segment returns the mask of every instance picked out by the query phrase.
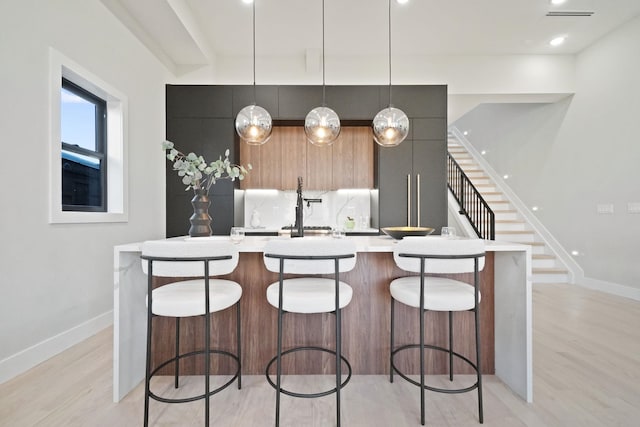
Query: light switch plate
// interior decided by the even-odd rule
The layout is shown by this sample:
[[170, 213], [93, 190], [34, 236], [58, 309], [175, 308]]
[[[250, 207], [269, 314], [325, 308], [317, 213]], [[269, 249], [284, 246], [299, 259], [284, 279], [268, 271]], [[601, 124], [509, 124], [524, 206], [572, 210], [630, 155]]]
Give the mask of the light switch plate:
[[614, 205], [612, 204], [598, 204], [597, 207], [597, 213], [600, 214], [613, 214], [614, 212]]

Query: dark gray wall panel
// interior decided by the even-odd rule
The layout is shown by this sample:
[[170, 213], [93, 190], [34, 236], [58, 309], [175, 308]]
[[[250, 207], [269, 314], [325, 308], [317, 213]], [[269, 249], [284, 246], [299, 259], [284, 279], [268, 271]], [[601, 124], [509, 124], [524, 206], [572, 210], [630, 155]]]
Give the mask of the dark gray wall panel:
[[[408, 85], [406, 86], [392, 86], [392, 102], [395, 107], [402, 109], [409, 118], [416, 118], [420, 117], [427, 118], [438, 117], [447, 118], [447, 88], [445, 85], [423, 86]], [[388, 87], [380, 89], [382, 103], [388, 104]]]
[[253, 85], [247, 86], [232, 86], [233, 107], [232, 107], [234, 120], [240, 110], [249, 105], [256, 104], [266, 109], [273, 118], [279, 117], [278, 106], [278, 86], [256, 86], [255, 93], [255, 102], [254, 99], [254, 94]]
[[278, 92], [278, 107], [279, 114], [277, 119], [290, 120], [304, 120], [309, 111], [316, 107], [321, 106], [322, 102], [322, 86], [280, 86]]
[[228, 235], [233, 224], [234, 200], [233, 194], [228, 195], [221, 195], [212, 197], [212, 203], [209, 210], [210, 215], [212, 218], [212, 230], [214, 235]]
[[446, 140], [447, 136], [447, 124], [445, 118], [415, 118], [411, 120], [411, 127], [413, 130], [412, 135], [413, 139], [432, 140]]
[[192, 85], [180, 86], [166, 85], [166, 95], [167, 117], [213, 117], [228, 118], [233, 117], [232, 106], [232, 91], [230, 87], [226, 86]]
[[380, 103], [378, 86], [328, 86], [326, 89], [326, 105], [330, 108], [334, 109], [342, 120], [372, 120], [374, 116], [378, 113]]

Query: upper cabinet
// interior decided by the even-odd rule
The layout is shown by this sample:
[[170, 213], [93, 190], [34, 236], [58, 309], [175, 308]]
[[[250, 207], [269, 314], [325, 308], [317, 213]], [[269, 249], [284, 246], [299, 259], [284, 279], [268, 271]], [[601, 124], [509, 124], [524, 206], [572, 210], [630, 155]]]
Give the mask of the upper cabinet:
[[303, 126], [275, 126], [270, 140], [262, 146], [252, 146], [244, 143], [240, 143], [240, 158], [243, 165], [250, 163], [254, 168], [241, 184], [241, 189], [256, 188], [266, 188], [286, 190], [295, 190], [297, 186], [297, 177], [302, 175], [305, 189], [312, 190], [336, 190], [342, 188], [374, 188], [374, 145], [371, 127], [365, 126], [343, 127], [339, 137], [330, 147], [318, 147], [307, 142]]

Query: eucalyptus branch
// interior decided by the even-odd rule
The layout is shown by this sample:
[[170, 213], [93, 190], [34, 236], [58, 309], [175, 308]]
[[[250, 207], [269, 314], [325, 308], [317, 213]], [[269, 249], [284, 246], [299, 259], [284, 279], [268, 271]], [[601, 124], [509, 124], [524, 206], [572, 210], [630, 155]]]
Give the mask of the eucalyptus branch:
[[248, 164], [246, 168], [239, 164], [234, 164], [230, 162], [229, 157], [230, 152], [228, 148], [224, 154], [224, 159], [221, 155], [218, 160], [212, 162], [207, 164], [203, 156], [199, 156], [192, 152], [185, 154], [174, 148], [174, 143], [170, 141], [164, 141], [162, 145], [164, 151], [169, 151], [166, 155], [167, 159], [173, 162], [173, 170], [178, 172], [178, 176], [182, 177], [182, 183], [187, 186], [186, 191], [191, 189], [198, 190], [209, 190], [212, 185], [218, 180], [228, 179], [232, 181], [239, 180], [243, 180], [252, 168], [251, 164]]

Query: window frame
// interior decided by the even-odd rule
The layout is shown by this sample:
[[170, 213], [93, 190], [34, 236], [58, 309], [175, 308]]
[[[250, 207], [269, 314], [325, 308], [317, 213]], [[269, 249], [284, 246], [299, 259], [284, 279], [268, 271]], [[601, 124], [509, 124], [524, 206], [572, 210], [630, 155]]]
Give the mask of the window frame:
[[[126, 96], [114, 87], [50, 46], [49, 51], [49, 161], [49, 224], [80, 223], [97, 223], [128, 222], [128, 183], [127, 132], [128, 100]], [[61, 91], [63, 78], [106, 101], [106, 149], [105, 153], [106, 163], [105, 189], [106, 211], [95, 211], [63, 210], [62, 199], [62, 178], [61, 109]]]
[[64, 142], [61, 137], [61, 161], [62, 159], [62, 151], [65, 151], [93, 158], [98, 159], [100, 164], [100, 176], [99, 176], [101, 192], [100, 205], [82, 205], [64, 204], [62, 201], [62, 211], [69, 211], [92, 212], [107, 212], [108, 204], [107, 173], [108, 167], [107, 146], [108, 148], [107, 129], [107, 102], [84, 88], [68, 79], [63, 76], [61, 83], [61, 90], [64, 89], [85, 100], [91, 103], [95, 106], [95, 136], [96, 150], [91, 150]]

